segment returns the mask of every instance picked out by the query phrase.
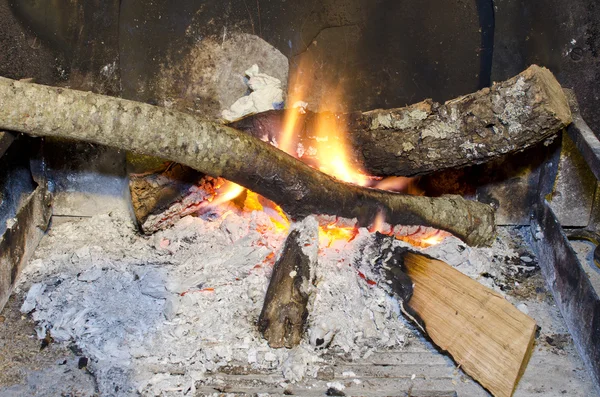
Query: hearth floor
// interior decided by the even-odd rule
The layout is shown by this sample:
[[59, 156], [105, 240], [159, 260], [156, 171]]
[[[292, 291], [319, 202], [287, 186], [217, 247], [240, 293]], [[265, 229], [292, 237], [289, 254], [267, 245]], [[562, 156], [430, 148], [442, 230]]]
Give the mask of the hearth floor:
[[[175, 365], [157, 361], [154, 370], [153, 381], [156, 387], [138, 390], [142, 395], [174, 396], [247, 395], [277, 396], [286, 393], [301, 396], [322, 396], [329, 390], [330, 395], [338, 395], [334, 389], [343, 391], [344, 395], [365, 396], [462, 396], [466, 397], [489, 396], [487, 392], [456, 366], [451, 359], [440, 353], [408, 324], [404, 322], [405, 338], [402, 344], [369, 349], [359, 357], [343, 354], [334, 348], [321, 355], [322, 361], [315, 365], [319, 369], [313, 374], [307, 373], [302, 380], [291, 382], [283, 376], [280, 368], [267, 369], [232, 360], [229, 364], [194, 377], [193, 386], [183, 381], [177, 387], [168, 382], [161, 386], [161, 380], [186, 375], [186, 364]], [[100, 368], [98, 362], [93, 363], [93, 353], [77, 346], [77, 341], [51, 342], [43, 348], [46, 343], [38, 338], [37, 325], [30, 314], [22, 314], [20, 310], [32, 282], [23, 280], [0, 316], [0, 396], [76, 396], [135, 395], [118, 389], [120, 373]], [[564, 323], [542, 278], [539, 268], [531, 266], [536, 257], [528, 251], [520, 251], [524, 267], [528, 269], [526, 276], [516, 274], [513, 278], [493, 272], [496, 278], [493, 287], [503, 286], [508, 299], [535, 319], [540, 327], [533, 356], [515, 394], [516, 397], [539, 396], [589, 396], [598, 395], [576, 351]], [[47, 253], [49, 245], [59, 244], [50, 233], [41, 244], [37, 259]], [[529, 232], [525, 229], [502, 228], [501, 239]], [[113, 380], [117, 388], [108, 392], [106, 386], [107, 380]], [[73, 218], [70, 222], [86, 224], [90, 220]], [[91, 360], [85, 366], [87, 356]]]

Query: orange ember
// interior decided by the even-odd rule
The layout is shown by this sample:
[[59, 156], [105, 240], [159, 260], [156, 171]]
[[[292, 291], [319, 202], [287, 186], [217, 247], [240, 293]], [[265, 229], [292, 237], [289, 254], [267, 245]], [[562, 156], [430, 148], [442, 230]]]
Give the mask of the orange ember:
[[325, 225], [321, 225], [319, 228], [319, 246], [330, 247], [337, 241], [344, 241], [348, 242], [353, 240], [356, 236], [358, 232], [357, 228], [353, 226], [339, 226], [334, 223], [330, 223]]

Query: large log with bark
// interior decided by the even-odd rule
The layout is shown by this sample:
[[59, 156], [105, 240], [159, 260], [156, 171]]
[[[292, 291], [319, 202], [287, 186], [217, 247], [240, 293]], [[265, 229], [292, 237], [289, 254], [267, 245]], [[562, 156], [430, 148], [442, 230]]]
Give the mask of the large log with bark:
[[[324, 115], [337, 124], [340, 131], [346, 131], [356, 163], [362, 164], [366, 172], [379, 176], [415, 176], [441, 170], [478, 164], [490, 161], [507, 154], [521, 151], [550, 138], [571, 123], [571, 114], [567, 99], [559, 83], [548, 69], [534, 65], [514, 77], [474, 93], [454, 99], [442, 104], [427, 100], [403, 108], [352, 113], [347, 115], [331, 114]], [[265, 140], [276, 140], [284, 127], [285, 111], [275, 110], [251, 116], [229, 124], [233, 127]], [[315, 125], [320, 115], [307, 111], [301, 114], [292, 135], [296, 138], [295, 145], [302, 144], [298, 153], [307, 158], [306, 148], [315, 147]]]
[[260, 140], [229, 127], [200, 119], [192, 115], [150, 105], [91, 93], [20, 82], [0, 77], [0, 128], [40, 136], [50, 136], [91, 142], [175, 161], [213, 176], [220, 176], [239, 184], [277, 203], [292, 217], [300, 218], [313, 214], [327, 214], [358, 219], [361, 225], [370, 225], [380, 212], [389, 224], [424, 225], [446, 230], [472, 245], [490, 244], [495, 234], [494, 213], [490, 206], [466, 200], [459, 196], [446, 196], [435, 198], [408, 196], [347, 184], [314, 169], [270, 145]]

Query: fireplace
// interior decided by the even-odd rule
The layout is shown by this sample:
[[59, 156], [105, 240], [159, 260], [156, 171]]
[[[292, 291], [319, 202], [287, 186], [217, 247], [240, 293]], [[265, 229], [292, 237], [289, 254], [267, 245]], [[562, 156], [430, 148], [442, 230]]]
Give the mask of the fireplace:
[[[591, 395], [597, 393], [600, 371], [597, 229], [598, 137], [598, 7], [586, 0], [566, 6], [556, 0], [539, 9], [519, 1], [411, 2], [329, 1], [315, 4], [258, 1], [153, 3], [132, 0], [116, 2], [2, 2], [0, 76], [20, 81], [0, 81], [1, 125], [13, 127], [0, 132], [1, 187], [0, 318], [1, 358], [0, 395], [376, 395], [447, 396], [504, 395]], [[511, 346], [497, 350], [475, 343], [482, 340]], [[198, 140], [187, 140], [184, 130], [196, 130]], [[130, 131], [110, 140], [114, 131]]]

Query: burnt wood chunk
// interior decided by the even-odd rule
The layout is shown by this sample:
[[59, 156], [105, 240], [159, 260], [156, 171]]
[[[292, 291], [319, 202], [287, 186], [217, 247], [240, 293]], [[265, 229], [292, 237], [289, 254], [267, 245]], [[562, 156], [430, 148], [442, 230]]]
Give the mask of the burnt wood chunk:
[[312, 276], [315, 272], [310, 269], [317, 264], [318, 238], [318, 224], [314, 218], [310, 217], [300, 223], [300, 227], [295, 227], [288, 236], [281, 254], [274, 266], [264, 303], [258, 322], [258, 329], [272, 348], [291, 348], [299, 344], [303, 335], [308, 315], [308, 303], [313, 284]]
[[410, 196], [361, 187], [342, 182], [315, 169], [262, 141], [239, 131], [192, 115], [146, 104], [81, 91], [50, 87], [0, 78], [0, 128], [38, 136], [50, 136], [91, 142], [178, 162], [214, 177], [220, 176], [245, 187], [275, 202], [294, 218], [301, 218], [313, 214], [334, 215], [350, 219], [357, 218], [361, 226], [369, 226], [380, 213], [392, 225], [421, 225], [446, 230], [471, 245], [486, 245], [491, 243], [495, 235], [494, 211], [489, 205], [467, 200], [459, 196], [444, 196], [437, 198]]
[[[403, 108], [367, 111], [342, 115], [330, 113], [325, 115], [338, 125], [340, 131], [346, 131], [353, 150], [353, 161], [362, 165], [369, 174], [380, 176], [412, 176], [488, 162], [509, 153], [519, 152], [554, 136], [571, 122], [571, 113], [567, 99], [559, 83], [548, 69], [533, 65], [515, 77], [476, 92], [440, 104], [427, 100]], [[236, 121], [230, 125], [264, 140], [276, 139], [284, 124], [284, 111], [269, 111]], [[315, 147], [315, 132], [316, 114], [311, 112], [300, 114], [296, 129], [292, 135], [296, 137], [296, 144], [301, 143], [303, 148]], [[310, 162], [310, 156], [303, 155], [303, 160]]]
[[170, 227], [180, 219], [197, 211], [200, 206], [215, 195], [215, 189], [220, 180], [203, 174], [189, 167], [173, 162], [164, 162], [154, 165], [152, 169], [139, 173], [135, 167], [140, 160], [136, 162], [129, 161], [129, 188], [134, 217], [141, 231], [148, 234]]

